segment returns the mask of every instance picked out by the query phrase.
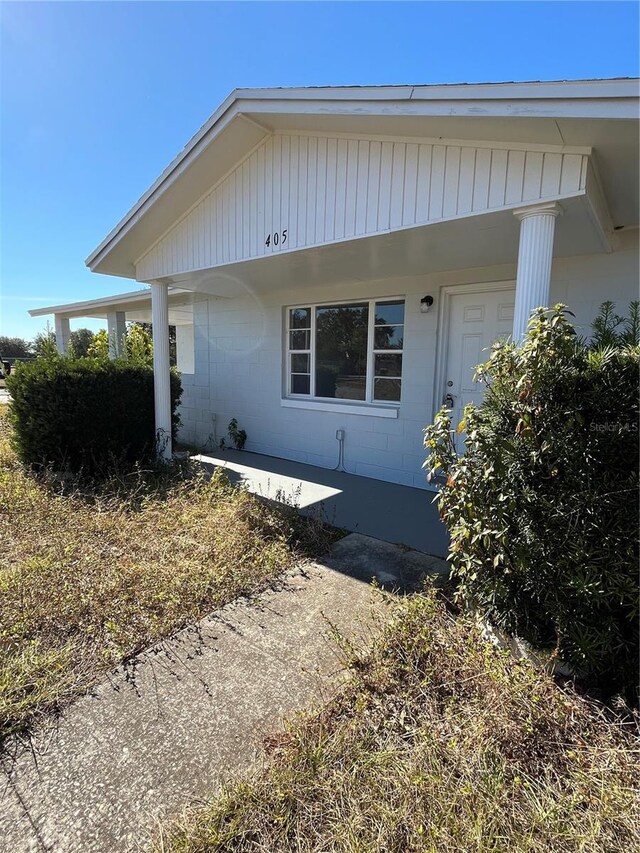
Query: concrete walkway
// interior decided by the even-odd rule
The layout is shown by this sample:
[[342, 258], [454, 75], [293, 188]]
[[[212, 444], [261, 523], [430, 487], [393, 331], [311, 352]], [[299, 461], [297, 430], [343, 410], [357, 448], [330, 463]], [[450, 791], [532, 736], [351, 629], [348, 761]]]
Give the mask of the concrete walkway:
[[287, 576], [281, 588], [264, 594], [257, 602], [238, 601], [138, 657], [134, 666], [116, 672], [92, 693], [73, 703], [55, 724], [38, 732], [27, 745], [15, 743], [3, 760], [0, 781], [0, 848], [3, 852], [116, 853], [142, 849], [159, 816], [179, 810], [185, 804], [212, 791], [221, 777], [249, 766], [259, 755], [263, 736], [278, 727], [284, 717], [332, 694], [344, 674], [330, 635], [329, 621], [338, 629], [363, 641], [381, 622], [382, 596], [366, 583], [374, 576], [391, 587], [412, 585], [422, 574], [447, 570], [442, 561], [352, 533], [336, 544], [328, 558], [305, 566]]
[[440, 520], [434, 500], [435, 491], [396, 484], [344, 472], [245, 451], [226, 450], [215, 454], [194, 456], [210, 471], [219, 466], [226, 470], [232, 482], [242, 484], [251, 492], [266, 498], [288, 502], [298, 507], [301, 513], [319, 516], [330, 524], [443, 558], [447, 556], [449, 541], [448, 532]]

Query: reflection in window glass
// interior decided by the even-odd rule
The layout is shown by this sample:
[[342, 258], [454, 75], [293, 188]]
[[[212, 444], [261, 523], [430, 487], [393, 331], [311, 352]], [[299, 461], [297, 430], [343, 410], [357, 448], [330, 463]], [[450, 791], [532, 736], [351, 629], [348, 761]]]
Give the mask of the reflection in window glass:
[[311, 329], [311, 312], [310, 308], [298, 308], [290, 310], [290, 329]]
[[292, 374], [291, 379], [291, 392], [294, 394], [310, 394], [310, 375], [306, 375]]
[[311, 307], [289, 309], [289, 348], [291, 352], [289, 368], [289, 380], [290, 394], [304, 394], [309, 395], [311, 391]]
[[389, 401], [400, 402], [401, 380], [399, 379], [374, 379], [374, 399], [378, 401]]
[[400, 300], [376, 301], [372, 300], [348, 304], [294, 308], [288, 310], [288, 379], [289, 393], [296, 395], [311, 395], [320, 398], [366, 401], [400, 402], [401, 396], [402, 355], [404, 339], [404, 302]]
[[368, 303], [320, 307], [316, 309], [316, 329], [315, 333], [316, 355], [315, 377], [316, 383], [316, 396], [343, 399], [366, 400], [367, 351], [369, 307]]
[[395, 354], [384, 355], [376, 354], [374, 357], [374, 375], [377, 377], [401, 377], [402, 369], [402, 354]]
[[393, 301], [391, 302], [377, 302], [375, 306], [374, 345], [374, 367], [373, 400], [378, 401], [400, 401], [401, 395], [402, 353], [404, 338], [404, 301]]
[[397, 324], [404, 325], [404, 301], [391, 302], [376, 303], [375, 316], [375, 325], [393, 325]]
[[290, 332], [290, 350], [310, 350], [310, 331], [304, 330], [296, 330]]
[[374, 334], [374, 347], [376, 350], [381, 349], [403, 349], [403, 334], [404, 326], [382, 326], [380, 327], [375, 327]]
[[292, 353], [291, 358], [291, 373], [310, 373], [310, 355], [307, 353]]

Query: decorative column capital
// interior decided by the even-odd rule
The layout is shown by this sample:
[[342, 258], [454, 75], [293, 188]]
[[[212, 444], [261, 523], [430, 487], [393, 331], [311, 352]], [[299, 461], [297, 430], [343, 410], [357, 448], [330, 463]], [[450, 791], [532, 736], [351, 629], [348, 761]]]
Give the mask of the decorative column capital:
[[561, 216], [563, 212], [561, 205], [557, 202], [550, 202], [548, 203], [540, 203], [518, 208], [513, 210], [514, 215], [520, 222], [530, 217], [543, 215], [557, 217]]

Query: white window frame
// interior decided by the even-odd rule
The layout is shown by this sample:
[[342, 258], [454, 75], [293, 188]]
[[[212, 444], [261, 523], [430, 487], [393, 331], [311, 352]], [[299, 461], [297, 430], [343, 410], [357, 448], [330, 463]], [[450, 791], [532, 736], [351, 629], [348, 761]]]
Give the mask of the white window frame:
[[[402, 368], [400, 377], [375, 377], [375, 356], [392, 354], [404, 356], [404, 339], [402, 349], [388, 349], [382, 350], [374, 348], [375, 306], [387, 302], [403, 302], [406, 310], [406, 296], [386, 296], [381, 297], [319, 302], [307, 302], [285, 307], [285, 359], [285, 383], [286, 395], [282, 405], [288, 400], [312, 403], [328, 407], [339, 405], [341, 409], [346, 406], [399, 408], [401, 401], [379, 400], [373, 398], [375, 378], [400, 378], [402, 395]], [[315, 395], [316, 367], [316, 309], [328, 306], [353, 305], [368, 304], [367, 363], [364, 400], [350, 400], [339, 398], [322, 397]], [[311, 313], [310, 324], [310, 350], [294, 350], [290, 349], [291, 331], [290, 320], [291, 312], [300, 309], [309, 309]], [[310, 394], [293, 393], [291, 389], [291, 355], [308, 353], [310, 357]], [[406, 327], [406, 314], [402, 326]]]

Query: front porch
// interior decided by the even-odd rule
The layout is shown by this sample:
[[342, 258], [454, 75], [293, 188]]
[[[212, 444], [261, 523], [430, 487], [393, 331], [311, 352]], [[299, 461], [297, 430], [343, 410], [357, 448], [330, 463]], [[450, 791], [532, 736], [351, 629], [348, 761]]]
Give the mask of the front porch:
[[413, 549], [438, 558], [447, 558], [449, 536], [438, 515], [433, 491], [405, 486], [348, 473], [250, 452], [229, 450], [211, 455], [200, 454], [195, 457], [209, 472], [222, 467], [232, 483], [240, 484], [258, 496], [297, 507], [302, 514], [318, 517], [331, 525]]

